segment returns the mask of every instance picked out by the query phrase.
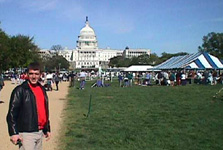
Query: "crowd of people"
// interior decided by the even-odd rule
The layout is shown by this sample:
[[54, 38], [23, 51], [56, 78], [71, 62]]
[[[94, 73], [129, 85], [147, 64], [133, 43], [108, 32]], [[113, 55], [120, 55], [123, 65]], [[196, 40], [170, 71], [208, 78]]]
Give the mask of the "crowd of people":
[[[91, 75], [84, 71], [77, 73], [73, 72], [67, 73], [63, 73], [41, 72], [40, 67], [38, 63], [31, 63], [28, 68], [27, 73], [16, 74], [12, 74], [11, 79], [12, 84], [19, 84], [14, 89], [11, 94], [9, 106], [9, 110], [7, 116], [8, 132], [9, 130], [10, 140], [13, 144], [18, 145], [22, 149], [42, 149], [42, 141], [43, 137], [46, 137], [48, 141], [51, 137], [49, 117], [48, 97], [46, 91], [52, 91], [53, 89], [52, 85], [55, 84], [55, 90], [58, 91], [59, 89], [59, 83], [63, 81], [70, 81], [70, 87], [80, 86], [79, 87], [82, 91], [85, 87], [86, 78], [92, 79]], [[220, 71], [212, 70], [197, 71], [187, 70], [180, 70], [176, 71], [160, 71], [156, 72], [152, 71], [144, 72], [136, 72], [138, 73], [130, 72], [120, 72], [117, 76], [120, 87], [129, 87], [133, 86], [133, 84], [145, 86], [158, 85], [171, 86], [193, 84], [191, 83], [200, 84], [206, 84], [215, 85], [219, 83], [223, 84], [223, 73], [220, 73]], [[112, 82], [112, 77], [110, 72], [110, 77], [106, 79], [106, 74], [97, 74], [97, 78], [96, 83], [91, 86], [93, 87], [105, 87], [110, 85], [105, 83], [105, 80], [108, 79]], [[4, 80], [2, 75], [0, 75], [0, 92], [4, 85]], [[36, 109], [32, 109], [34, 105]]]
[[[218, 83], [223, 83], [223, 73], [220, 73], [220, 71], [212, 70], [195, 71], [193, 70], [171, 70], [169, 71], [164, 71], [132, 72], [121, 72], [116, 75], [118, 79], [119, 85], [121, 87], [131, 87], [134, 83], [135, 85], [148, 86], [157, 85], [172, 86], [181, 85], [185, 86], [185, 85], [193, 83], [198, 84], [206, 84], [215, 85]], [[75, 87], [79, 89], [84, 89], [85, 87], [87, 77], [89, 80], [96, 79], [96, 83], [91, 86], [93, 87], [97, 86], [98, 87], [105, 87], [111, 85], [104, 82], [107, 80], [112, 81], [113, 76], [109, 76], [105, 73], [100, 74], [97, 72], [93, 74], [82, 70], [83, 71], [77, 72], [69, 72], [63, 73], [55, 72], [57, 73], [47, 72], [42, 72], [40, 79], [40, 83], [45, 87], [47, 91], [52, 91], [54, 86], [56, 91], [60, 90], [59, 89], [59, 83], [63, 81], [69, 81], [69, 87]], [[12, 84], [22, 84], [27, 78], [27, 74], [24, 72], [19, 74], [11, 74], [11, 80]]]
[[[52, 87], [54, 83], [56, 87], [55, 91], [56, 90], [59, 90], [58, 86], [59, 82], [63, 80], [64, 76], [66, 76], [65, 74], [63, 75], [62, 73], [62, 75], [58, 73], [46, 72], [42, 72], [40, 76], [39, 82], [42, 83], [40, 84], [46, 88], [46, 90], [51, 91], [54, 89]], [[28, 74], [25, 72], [21, 72], [23, 73], [13, 73], [10, 75], [10, 79], [12, 84], [22, 84], [24, 81], [28, 80]]]
[[[40, 76], [39, 83], [40, 81], [41, 85], [45, 87], [47, 91], [51, 91], [54, 89], [57, 91], [59, 90], [59, 83], [62, 82], [70, 82], [70, 87], [77, 87], [79, 86], [79, 89], [84, 89], [86, 80], [86, 77], [90, 75], [86, 73], [88, 72], [82, 71], [77, 73], [72, 71], [73, 72], [66, 72], [62, 73], [56, 72], [42, 72]], [[15, 73], [11, 73], [7, 79], [9, 79], [11, 80], [11, 84], [16, 84], [20, 85], [21, 84], [25, 81], [28, 80], [28, 74], [25, 72], [19, 73], [13, 72]], [[3, 80], [4, 81], [3, 73], [1, 76]], [[80, 83], [78, 86], [78, 82], [80, 82]], [[54, 86], [55, 88], [53, 88]]]
[[177, 71], [161, 71], [155, 72], [151, 71], [145, 72], [136, 72], [138, 73], [126, 72], [120, 73], [118, 74], [118, 78], [119, 86], [124, 87], [132, 86], [132, 83], [139, 85], [145, 86], [158, 85], [172, 86], [181, 85], [185, 86], [185, 85], [194, 83], [197, 84], [206, 84], [215, 85], [219, 83], [223, 84], [223, 73], [221, 73], [215, 70], [194, 71], [190, 70], [179, 70]]

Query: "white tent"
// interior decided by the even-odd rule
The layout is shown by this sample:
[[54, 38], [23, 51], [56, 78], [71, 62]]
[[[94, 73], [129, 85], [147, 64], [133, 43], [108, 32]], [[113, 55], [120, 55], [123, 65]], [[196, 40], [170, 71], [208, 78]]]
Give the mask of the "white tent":
[[164, 62], [156, 66], [153, 67], [156, 69], [184, 69], [182, 68], [191, 69], [223, 69], [223, 64], [222, 60], [221, 60], [214, 56], [209, 54], [206, 52], [198, 52], [198, 53], [181, 56], [172, 57]]
[[124, 70], [126, 72], [145, 72], [150, 70], [154, 67], [153, 66], [147, 65], [133, 65], [129, 67]]

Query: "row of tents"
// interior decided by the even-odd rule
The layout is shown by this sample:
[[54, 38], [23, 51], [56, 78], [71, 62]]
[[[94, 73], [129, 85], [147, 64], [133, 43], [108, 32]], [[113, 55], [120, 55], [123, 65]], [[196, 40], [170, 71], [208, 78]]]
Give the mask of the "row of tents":
[[220, 59], [206, 52], [197, 52], [197, 53], [185, 55], [183, 56], [178, 56], [172, 57], [164, 62], [156, 66], [150, 66], [136, 65], [130, 66], [130, 67], [125, 69], [124, 71], [133, 72], [140, 72], [151, 71], [168, 70], [187, 69], [194, 69], [201, 70], [208, 69], [219, 70], [223, 69], [223, 60]]

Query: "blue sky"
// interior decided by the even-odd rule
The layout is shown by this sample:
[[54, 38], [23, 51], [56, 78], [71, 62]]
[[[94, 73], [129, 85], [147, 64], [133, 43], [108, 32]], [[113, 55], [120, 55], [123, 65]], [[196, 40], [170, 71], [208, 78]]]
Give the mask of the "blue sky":
[[76, 42], [81, 29], [85, 26], [85, 18], [88, 16], [90, 24], [95, 31], [98, 40], [99, 48], [104, 48], [109, 47], [113, 49], [119, 49], [123, 50], [127, 46], [131, 48], [146, 48], [159, 55], [163, 52], [173, 53], [182, 52], [192, 53], [197, 52], [197, 47], [202, 44], [202, 37], [211, 32], [223, 32], [223, 0], [0, 0], [0, 19], [1, 23], [0, 27], [9, 35], [15, 35], [20, 34], [27, 35], [34, 38], [35, 43], [42, 49], [50, 49], [52, 45], [59, 45], [72, 49], [76, 47]]

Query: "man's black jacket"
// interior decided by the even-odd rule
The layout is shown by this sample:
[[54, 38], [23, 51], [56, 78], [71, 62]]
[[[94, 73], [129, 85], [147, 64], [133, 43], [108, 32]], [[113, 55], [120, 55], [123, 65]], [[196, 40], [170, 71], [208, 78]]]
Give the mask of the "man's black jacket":
[[[39, 131], [38, 122], [38, 116], [37, 112], [36, 99], [30, 87], [29, 86], [28, 81], [25, 81], [14, 89], [11, 95], [8, 113], [7, 115], [8, 131], [10, 136], [18, 134], [20, 132], [37, 132]], [[46, 110], [47, 118], [47, 122], [43, 130], [44, 133], [49, 132], [50, 132], [49, 114], [48, 99], [45, 88], [38, 83], [39, 85], [42, 89], [44, 94]]]

